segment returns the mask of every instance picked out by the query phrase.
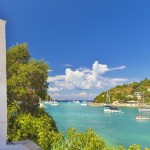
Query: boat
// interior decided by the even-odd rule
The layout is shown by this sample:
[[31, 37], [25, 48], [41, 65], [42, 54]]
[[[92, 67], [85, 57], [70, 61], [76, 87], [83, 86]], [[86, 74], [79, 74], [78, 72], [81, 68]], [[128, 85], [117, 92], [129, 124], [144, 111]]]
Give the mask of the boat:
[[150, 118], [140, 115], [138, 117], [137, 115], [135, 119], [138, 120], [150, 120]]
[[85, 102], [85, 101], [80, 104], [83, 106], [87, 106], [88, 105], [87, 102]]
[[80, 103], [80, 101], [76, 100], [74, 100], [73, 103]]
[[42, 108], [46, 108], [46, 106], [42, 103], [41, 102], [39, 107]]
[[145, 105], [144, 107], [138, 109], [140, 113], [141, 112], [150, 112], [150, 107], [149, 107]]
[[110, 105], [105, 105], [104, 108], [104, 112], [108, 112], [121, 113], [121, 111], [118, 107]]
[[55, 106], [60, 104], [59, 103], [55, 101], [45, 101], [44, 104]]
[[59, 105], [59, 103], [55, 101], [51, 101], [51, 105], [50, 103], [51, 106], [55, 106]]
[[107, 91], [106, 100], [106, 104], [104, 104], [104, 112], [108, 112], [117, 113], [121, 113], [121, 111], [118, 107], [114, 106], [111, 104], [110, 105], [110, 100], [109, 91]]
[[144, 100], [144, 91], [143, 93], [142, 96], [143, 94], [142, 98], [142, 102], [143, 104], [141, 105], [143, 106], [138, 109], [140, 113], [141, 112], [150, 112], [150, 106], [145, 105]]
[[86, 101], [85, 100], [85, 96], [84, 94], [84, 99], [82, 103], [80, 104], [83, 106], [87, 106], [88, 105]]
[[53, 102], [51, 101], [45, 101], [44, 104], [51, 104]]

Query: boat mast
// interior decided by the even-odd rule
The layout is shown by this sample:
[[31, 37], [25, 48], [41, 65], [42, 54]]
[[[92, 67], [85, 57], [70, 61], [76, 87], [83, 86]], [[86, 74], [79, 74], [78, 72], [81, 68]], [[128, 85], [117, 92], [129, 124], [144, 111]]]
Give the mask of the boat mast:
[[110, 91], [108, 89], [106, 97], [106, 104], [110, 104]]
[[144, 92], [142, 92], [142, 103], [144, 106]]

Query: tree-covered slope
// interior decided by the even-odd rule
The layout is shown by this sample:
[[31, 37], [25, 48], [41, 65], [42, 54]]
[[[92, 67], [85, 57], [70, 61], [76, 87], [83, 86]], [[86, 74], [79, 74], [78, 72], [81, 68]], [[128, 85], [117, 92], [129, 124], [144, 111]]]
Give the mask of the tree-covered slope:
[[[150, 80], [146, 78], [140, 82], [135, 82], [128, 84], [119, 85], [109, 90], [109, 92], [111, 103], [115, 101], [122, 102], [124, 102], [132, 100], [140, 102], [142, 101], [143, 94], [144, 94], [144, 98], [146, 103], [150, 103]], [[95, 97], [94, 102], [97, 103], [105, 103], [106, 101], [106, 99], [107, 91], [105, 91], [99, 94], [99, 95]]]

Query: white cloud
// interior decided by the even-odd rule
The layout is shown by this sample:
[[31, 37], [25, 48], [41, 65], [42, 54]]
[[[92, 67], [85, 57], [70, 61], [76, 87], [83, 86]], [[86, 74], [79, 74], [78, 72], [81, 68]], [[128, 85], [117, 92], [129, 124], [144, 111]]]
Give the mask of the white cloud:
[[54, 99], [57, 99], [61, 97], [62, 96], [58, 93], [51, 93], [50, 95], [54, 101]]
[[96, 94], [83, 92], [77, 93], [71, 92], [73, 93], [63, 94], [63, 97], [61, 94], [57, 93], [52, 93], [49, 95], [53, 98], [51, 99], [58, 99], [56, 100], [60, 99], [64, 99], [67, 100], [65, 99], [72, 100], [83, 100], [83, 99], [87, 100], [91, 100], [95, 98]]
[[47, 82], [51, 82], [60, 81], [65, 79], [65, 75], [57, 75], [59, 76], [51, 77], [49, 76], [47, 80]]
[[[123, 78], [108, 78], [103, 76], [106, 72], [110, 71], [119, 70], [126, 68], [126, 66], [121, 66], [113, 68], [109, 68], [106, 64], [101, 64], [97, 61], [95, 61], [91, 69], [85, 68], [80, 68], [75, 70], [69, 69], [71, 68], [66, 68], [66, 72], [65, 75], [59, 75], [54, 77], [50, 77], [48, 78], [48, 82], [50, 82], [54, 84], [55, 89], [52, 89], [57, 91], [59, 89], [60, 91], [61, 87], [63, 89], [95, 89], [104, 88], [110, 86], [110, 87], [113, 86], [127, 82], [127, 79]], [[55, 88], [57, 87], [58, 89]]]
[[99, 75], [103, 74], [108, 71], [109, 71], [109, 69], [107, 65], [103, 64], [99, 64], [98, 61], [95, 61], [94, 65], [93, 63], [92, 71], [94, 75]]
[[122, 70], [126, 68], [126, 66], [119, 66], [121, 67], [112, 68], [108, 69], [111, 71], [116, 70]]
[[50, 92], [57, 92], [61, 90], [57, 87], [49, 87], [48, 90]]

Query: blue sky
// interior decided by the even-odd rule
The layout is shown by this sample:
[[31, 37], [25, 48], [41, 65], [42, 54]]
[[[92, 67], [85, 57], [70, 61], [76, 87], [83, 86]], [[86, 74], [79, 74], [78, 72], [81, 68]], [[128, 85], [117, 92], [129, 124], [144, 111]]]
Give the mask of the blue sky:
[[38, 60], [42, 58], [48, 63], [52, 70], [50, 71], [48, 80], [50, 83], [49, 93], [53, 98], [70, 99], [81, 99], [85, 96], [88, 99], [92, 99], [100, 92], [117, 85], [134, 81], [139, 81], [150, 75], [150, 71], [149, 67], [150, 61], [150, 1], [148, 0], [41, 0], [12, 0], [0, 0], [0, 18], [7, 21], [7, 48], [18, 43], [28, 42], [30, 52], [33, 58]]

